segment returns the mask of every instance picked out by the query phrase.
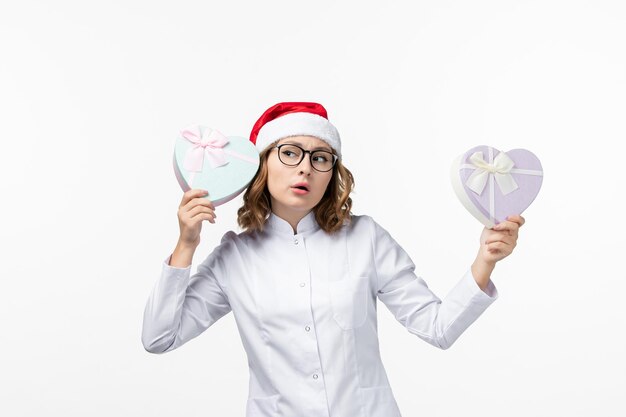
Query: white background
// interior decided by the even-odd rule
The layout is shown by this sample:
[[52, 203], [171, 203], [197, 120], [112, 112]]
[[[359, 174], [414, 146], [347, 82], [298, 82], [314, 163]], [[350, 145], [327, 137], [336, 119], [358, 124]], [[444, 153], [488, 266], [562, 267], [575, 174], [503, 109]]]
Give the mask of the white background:
[[[546, 174], [540, 195], [525, 213], [526, 222], [513, 255], [498, 264], [492, 276], [501, 297], [448, 351], [440, 351], [408, 333], [379, 303], [380, 349], [397, 402], [405, 416], [552, 416], [626, 416], [626, 339], [624, 189], [623, 151], [626, 129], [626, 5], [619, 1], [444, 1], [416, 2], [186, 1], [103, 1], [4, 1], [0, 10], [0, 196], [0, 261], [0, 413], [4, 416], [243, 416], [248, 385], [247, 360], [231, 313], [179, 350], [159, 356], [144, 352], [140, 339], [144, 303], [179, 235], [176, 213], [182, 194], [173, 174], [171, 158], [178, 130], [192, 123], [204, 123], [230, 135], [247, 136], [258, 116], [276, 101], [321, 101], [343, 137], [344, 162], [355, 174], [354, 214], [370, 214], [412, 255], [419, 273], [437, 294], [444, 297], [473, 261], [482, 227], [456, 200], [447, 174], [453, 157], [481, 143], [505, 150], [522, 147], [540, 157]], [[205, 224], [192, 270], [235, 224], [240, 198], [218, 208], [218, 225]]]

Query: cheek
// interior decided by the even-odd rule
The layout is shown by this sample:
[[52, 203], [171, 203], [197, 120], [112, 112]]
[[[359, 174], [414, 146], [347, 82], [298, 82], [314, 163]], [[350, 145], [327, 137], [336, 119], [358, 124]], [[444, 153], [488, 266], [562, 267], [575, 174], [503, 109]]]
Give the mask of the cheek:
[[273, 161], [268, 161], [268, 174], [267, 185], [270, 192], [275, 192], [279, 190], [281, 186], [283, 175], [281, 171], [281, 167], [277, 166]]
[[331, 175], [327, 178], [321, 181], [322, 188], [321, 186], [320, 188], [320, 198], [324, 195], [329, 186], [332, 175]]
[[275, 178], [269, 178], [267, 184], [268, 190], [271, 195], [274, 196], [278, 195], [279, 191], [279, 188], [277, 183], [276, 182]]

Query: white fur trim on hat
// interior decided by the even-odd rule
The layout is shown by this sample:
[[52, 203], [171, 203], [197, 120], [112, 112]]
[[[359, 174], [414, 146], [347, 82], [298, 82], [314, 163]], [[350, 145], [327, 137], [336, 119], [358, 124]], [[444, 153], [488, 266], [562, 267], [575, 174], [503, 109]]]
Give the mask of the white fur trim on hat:
[[260, 128], [256, 141], [256, 147], [260, 152], [275, 141], [288, 137], [295, 136], [314, 136], [326, 142], [341, 156], [341, 143], [339, 134], [336, 128], [325, 118], [316, 114], [304, 112], [298, 112], [296, 113], [289, 113], [268, 122]]

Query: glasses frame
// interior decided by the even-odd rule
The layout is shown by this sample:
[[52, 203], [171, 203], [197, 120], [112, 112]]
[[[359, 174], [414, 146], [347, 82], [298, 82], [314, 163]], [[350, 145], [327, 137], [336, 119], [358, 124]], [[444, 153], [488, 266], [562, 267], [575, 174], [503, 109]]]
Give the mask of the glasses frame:
[[[294, 167], [298, 166], [304, 159], [306, 153], [310, 154], [309, 155], [309, 159], [311, 167], [315, 170], [319, 172], [327, 172], [331, 171], [334, 167], [336, 163], [339, 158], [336, 154], [321, 149], [310, 151], [312, 150], [304, 150], [301, 146], [293, 144], [288, 143], [284, 143], [279, 145], [274, 146], [272, 149], [276, 148], [278, 151], [277, 157], [281, 163], [287, 166]], [[312, 155], [316, 152], [324, 152], [329, 154], [333, 156], [333, 161], [330, 169], [324, 171], [317, 169], [314, 165], [312, 159]], [[283, 161], [280, 156], [280, 151], [283, 146], [290, 146], [298, 148], [302, 151], [300, 159], [296, 164], [288, 164]]]

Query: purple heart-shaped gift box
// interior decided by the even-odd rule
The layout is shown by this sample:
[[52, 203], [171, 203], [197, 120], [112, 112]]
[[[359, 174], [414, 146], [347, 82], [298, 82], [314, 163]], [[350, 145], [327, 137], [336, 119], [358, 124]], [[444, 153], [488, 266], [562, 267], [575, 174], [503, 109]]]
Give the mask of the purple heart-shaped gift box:
[[503, 221], [510, 215], [520, 215], [535, 199], [541, 187], [543, 178], [543, 172], [540, 160], [531, 152], [524, 149], [516, 149], [504, 152], [485, 145], [475, 147], [456, 158], [452, 165], [451, 172], [452, 185], [457, 196], [466, 209], [486, 227], [490, 228]]

